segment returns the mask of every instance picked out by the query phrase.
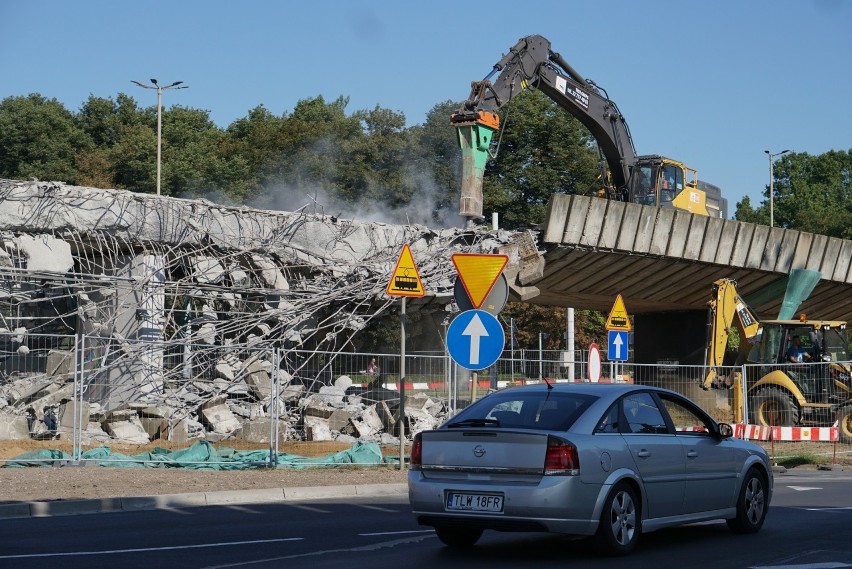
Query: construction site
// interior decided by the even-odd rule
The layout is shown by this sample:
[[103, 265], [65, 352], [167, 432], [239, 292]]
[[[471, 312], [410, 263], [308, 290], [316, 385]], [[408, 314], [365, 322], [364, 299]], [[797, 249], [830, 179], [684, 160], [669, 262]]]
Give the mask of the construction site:
[[[212, 203], [50, 183], [0, 180], [2, 327], [3, 376], [0, 391], [0, 439], [75, 439], [80, 447], [99, 446], [110, 440], [143, 444], [151, 440], [183, 442], [240, 438], [267, 446], [272, 438], [283, 440], [331, 440], [333, 435], [394, 444], [396, 402], [385, 393], [363, 393], [354, 406], [344, 400], [348, 387], [366, 380], [338, 374], [340, 367], [329, 354], [353, 352], [353, 337], [374, 319], [394, 313], [394, 299], [385, 295], [388, 276], [403, 244], [409, 244], [430, 293], [409, 307], [422, 313], [418, 324], [437, 331], [452, 309], [453, 271], [450, 255], [460, 251], [512, 253], [512, 234], [478, 229], [436, 231], [420, 225], [398, 226], [341, 219], [305, 212], [274, 212], [221, 206]], [[421, 400], [421, 408], [432, 408], [424, 426], [434, 426], [446, 410], [440, 402]], [[407, 412], [416, 425], [419, 410], [412, 405]], [[364, 369], [367, 361], [351, 362], [351, 369]]]

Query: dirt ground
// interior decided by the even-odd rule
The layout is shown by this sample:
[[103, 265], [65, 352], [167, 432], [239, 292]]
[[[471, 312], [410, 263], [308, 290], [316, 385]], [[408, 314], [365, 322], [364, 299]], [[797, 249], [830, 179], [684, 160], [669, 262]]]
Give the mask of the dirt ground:
[[[218, 471], [183, 468], [138, 468], [65, 465], [61, 466], [14, 468], [0, 467], [0, 503], [157, 495], [192, 492], [363, 484], [402, 483], [406, 482], [406, 471], [390, 465], [368, 466], [363, 467], [343, 465], [332, 468], [282, 469], [253, 469]], [[24, 441], [0, 441], [0, 460], [8, 460], [30, 451], [47, 449], [71, 452], [71, 441]], [[304, 456], [320, 456], [350, 448], [349, 444], [295, 442], [280, 445], [279, 451]], [[134, 455], [156, 447], [169, 448], [162, 440], [148, 445], [127, 447], [109, 446], [113, 452]], [[190, 445], [181, 444], [169, 450], [177, 450]], [[398, 447], [395, 453], [389, 449], [385, 453], [398, 456]], [[228, 446], [235, 447], [229, 440]]]
[[[332, 468], [284, 469], [262, 469], [217, 471], [182, 468], [131, 468], [90, 466], [0, 468], [0, 503], [156, 495], [192, 492], [363, 484], [402, 483], [406, 482], [406, 471], [390, 465], [363, 467], [345, 465]], [[808, 455], [819, 464], [835, 464], [847, 470], [852, 470], [852, 448], [848, 445], [809, 443], [764, 443], [771, 456], [781, 459], [786, 456]], [[71, 453], [71, 441], [34, 441], [0, 441], [0, 460], [7, 460], [33, 450], [52, 449]], [[304, 456], [321, 456], [349, 448], [350, 444], [291, 442], [280, 445], [279, 451]], [[112, 451], [133, 455], [158, 447], [168, 448], [168, 443], [157, 441], [148, 445], [127, 447], [111, 446]], [[398, 456], [398, 449], [384, 449], [385, 454]], [[169, 450], [176, 450], [189, 446], [183, 443]]]

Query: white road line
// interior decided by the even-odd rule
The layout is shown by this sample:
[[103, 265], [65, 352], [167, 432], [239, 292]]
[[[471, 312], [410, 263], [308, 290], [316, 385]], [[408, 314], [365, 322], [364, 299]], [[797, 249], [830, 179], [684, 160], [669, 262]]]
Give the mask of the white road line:
[[291, 507], [295, 508], [309, 511], [317, 513], [331, 513], [331, 510], [323, 509], [315, 507], [305, 505], [301, 504], [287, 504]]
[[820, 490], [824, 488], [814, 487], [796, 486], [792, 486], [788, 485], [787, 487], [794, 490], [799, 491]]
[[284, 538], [264, 540], [254, 540], [234, 542], [229, 542], [188, 545], [124, 549], [93, 551], [75, 551], [31, 554], [11, 555], [4, 555], [0, 556], [0, 560], [9, 559], [44, 558], [55, 557], [65, 557], [88, 556], [107, 555], [129, 553], [141, 553], [158, 551], [177, 550], [223, 547], [239, 545], [248, 545], [283, 542], [290, 541], [299, 541], [305, 539], [300, 537], [294, 537], [292, 538]]
[[749, 567], [749, 569], [840, 569], [843, 567], [852, 567], [852, 566], [847, 563], [842, 563], [835, 561], [830, 561], [827, 563], [801, 563], [794, 565], [761, 565], [754, 567]]
[[357, 534], [358, 536], [367, 537], [377, 536], [392, 535], [416, 534], [429, 533], [435, 532], [434, 530], [431, 529], [427, 530], [415, 530], [403, 531], [387, 532], [365, 533]]
[[417, 543], [421, 541], [435, 537], [434, 533], [431, 535], [423, 535], [412, 537], [404, 538], [349, 548], [334, 549], [313, 551], [299, 554], [254, 560], [222, 565], [207, 566], [201, 569], [221, 569], [242, 567], [279, 561], [332, 554], [348, 553], [355, 552], [368, 552], [386, 548], [391, 548], [411, 543]]
[[369, 505], [363, 505], [362, 503], [359, 507], [376, 511], [391, 513], [398, 513], [398, 509], [386, 508]]

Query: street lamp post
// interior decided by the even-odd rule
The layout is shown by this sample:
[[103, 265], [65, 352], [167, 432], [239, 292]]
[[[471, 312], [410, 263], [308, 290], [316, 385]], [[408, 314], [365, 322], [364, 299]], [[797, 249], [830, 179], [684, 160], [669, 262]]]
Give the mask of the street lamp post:
[[162, 91], [169, 89], [184, 89], [189, 87], [182, 84], [182, 81], [177, 81], [167, 86], [160, 86], [157, 80], [153, 78], [149, 80], [153, 84], [149, 85], [133, 80], [131, 82], [141, 87], [148, 89], [157, 89], [157, 176], [156, 185], [157, 195], [161, 195], [161, 156], [162, 134]]
[[768, 150], [763, 151], [768, 155], [769, 160], [770, 176], [769, 196], [770, 200], [770, 227], [774, 227], [774, 165], [773, 160], [774, 158], [785, 154], [792, 151], [788, 149], [777, 153], [772, 153]]
[[544, 379], [543, 366], [543, 339], [549, 338], [550, 334], [539, 331], [539, 379], [542, 380]]

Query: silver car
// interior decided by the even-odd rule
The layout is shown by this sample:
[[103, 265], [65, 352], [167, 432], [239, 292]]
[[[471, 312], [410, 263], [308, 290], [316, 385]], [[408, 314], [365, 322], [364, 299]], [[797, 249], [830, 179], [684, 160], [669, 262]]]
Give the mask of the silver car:
[[628, 384], [571, 383], [530, 385], [497, 391], [473, 403], [439, 428], [419, 433], [414, 439], [408, 482], [410, 503], [418, 524], [434, 527], [439, 539], [448, 546], [473, 546], [485, 530], [551, 532], [592, 537], [600, 553], [623, 556], [634, 549], [641, 533], [681, 524], [724, 518], [732, 531], [745, 534], [759, 531], [765, 520], [773, 489], [773, 475], [768, 455], [762, 447], [733, 437], [731, 425], [716, 422], [690, 399], [664, 389]]

